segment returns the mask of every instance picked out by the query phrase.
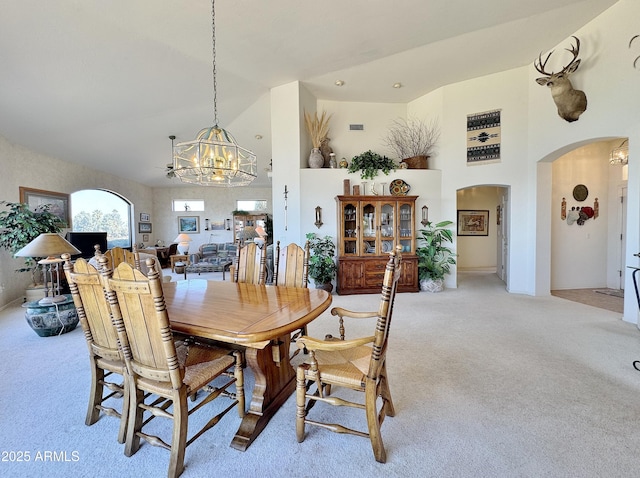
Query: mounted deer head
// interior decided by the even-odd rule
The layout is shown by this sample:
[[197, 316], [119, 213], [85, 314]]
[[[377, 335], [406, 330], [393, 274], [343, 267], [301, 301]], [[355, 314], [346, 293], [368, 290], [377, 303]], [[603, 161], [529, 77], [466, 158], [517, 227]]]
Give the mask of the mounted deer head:
[[534, 62], [534, 66], [537, 71], [546, 76], [536, 79], [537, 83], [543, 86], [548, 86], [551, 90], [552, 97], [558, 109], [559, 116], [569, 122], [577, 121], [579, 117], [587, 108], [587, 101], [585, 93], [582, 91], [574, 89], [568, 77], [577, 70], [581, 60], [577, 58], [579, 53], [580, 45], [580, 41], [577, 37], [573, 36], [576, 41], [576, 45], [566, 50], [570, 52], [573, 56], [572, 60], [559, 73], [549, 72], [545, 71], [546, 64], [554, 51], [552, 50], [543, 61], [540, 54], [538, 59]]

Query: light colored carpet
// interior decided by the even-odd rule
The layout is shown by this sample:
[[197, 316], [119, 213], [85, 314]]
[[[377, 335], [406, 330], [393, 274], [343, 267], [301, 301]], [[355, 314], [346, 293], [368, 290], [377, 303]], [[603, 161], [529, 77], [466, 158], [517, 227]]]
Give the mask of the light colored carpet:
[[[386, 419], [382, 431], [389, 458], [385, 465], [374, 461], [368, 440], [311, 427], [303, 444], [295, 439], [295, 396], [291, 396], [245, 453], [228, 447], [240, 420], [231, 414], [187, 449], [184, 478], [208, 476], [287, 477], [636, 477], [640, 471], [640, 374], [631, 364], [640, 358], [640, 333], [636, 326], [622, 321], [621, 314], [550, 296], [534, 297], [506, 293], [503, 284], [492, 274], [460, 274], [458, 288], [438, 293], [398, 294], [396, 301], [387, 361], [397, 416]], [[80, 328], [59, 337], [40, 338], [26, 326], [21, 307], [10, 307], [0, 312], [0, 346], [2, 386], [0, 394], [0, 434], [3, 454], [0, 469], [2, 477], [166, 477], [167, 451], [145, 444], [134, 457], [126, 458], [116, 439], [117, 421], [107, 416], [91, 427], [84, 426], [89, 380], [85, 342]], [[377, 307], [377, 295], [334, 296], [333, 305], [368, 310]], [[338, 331], [335, 318], [326, 313], [310, 324], [309, 333], [317, 338]], [[363, 423], [359, 410], [329, 408], [341, 418], [357, 413], [351, 424]], [[354, 336], [372, 333], [371, 325], [359, 324], [346, 330]], [[12, 461], [8, 452], [29, 452], [31, 461]], [[50, 451], [69, 461], [41, 460]], [[330, 409], [319, 404], [312, 410], [328, 416]], [[247, 373], [248, 388], [254, 379]], [[203, 420], [202, 412], [192, 417]]]

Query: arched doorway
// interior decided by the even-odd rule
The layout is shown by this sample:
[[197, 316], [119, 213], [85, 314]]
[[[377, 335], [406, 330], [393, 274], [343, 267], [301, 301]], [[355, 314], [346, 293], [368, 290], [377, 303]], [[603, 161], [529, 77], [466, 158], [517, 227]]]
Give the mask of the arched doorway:
[[593, 288], [619, 289], [623, 287], [625, 244], [626, 201], [621, 201], [621, 197], [626, 194], [627, 166], [620, 163], [610, 164], [611, 150], [620, 144], [621, 139], [592, 141], [553, 159], [551, 173], [551, 212], [549, 228], [550, 232], [550, 290], [585, 289]]

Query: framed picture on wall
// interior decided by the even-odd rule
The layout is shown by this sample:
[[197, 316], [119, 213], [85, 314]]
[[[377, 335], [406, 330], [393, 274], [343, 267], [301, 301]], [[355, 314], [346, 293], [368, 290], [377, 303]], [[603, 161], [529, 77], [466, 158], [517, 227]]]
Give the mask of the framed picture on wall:
[[148, 242], [149, 240], [149, 235], [147, 234], [143, 234], [143, 240], [144, 242]]
[[44, 205], [50, 205], [49, 211], [60, 218], [60, 220], [66, 228], [71, 228], [70, 205], [69, 198], [69, 194], [55, 192], [28, 188], [20, 186], [19, 188], [20, 202], [28, 204], [30, 211], [36, 211]]
[[150, 222], [150, 215], [147, 213], [140, 213], [140, 221], [143, 222]]
[[145, 223], [141, 222], [137, 225], [139, 225], [139, 233], [143, 233], [148, 234], [152, 232], [152, 224], [150, 223]]
[[199, 216], [178, 216], [179, 233], [199, 233]]
[[457, 236], [488, 236], [489, 218], [489, 210], [457, 210]]

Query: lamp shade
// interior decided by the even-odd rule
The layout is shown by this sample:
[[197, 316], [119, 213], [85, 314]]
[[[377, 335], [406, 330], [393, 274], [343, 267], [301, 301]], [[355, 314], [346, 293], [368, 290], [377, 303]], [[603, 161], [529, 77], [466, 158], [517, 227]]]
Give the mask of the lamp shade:
[[174, 242], [179, 243], [187, 243], [192, 241], [191, 237], [188, 234], [182, 233], [178, 235], [174, 241]]
[[41, 234], [24, 247], [15, 253], [15, 256], [24, 257], [50, 257], [59, 256], [64, 253], [75, 254], [80, 254], [82, 252], [58, 234], [56, 233], [44, 233]]
[[193, 241], [192, 240], [191, 238], [188, 234], [184, 233], [182, 233], [178, 235], [174, 241], [178, 243], [177, 249], [179, 253], [184, 255], [188, 253], [189, 246], [189, 242]]

